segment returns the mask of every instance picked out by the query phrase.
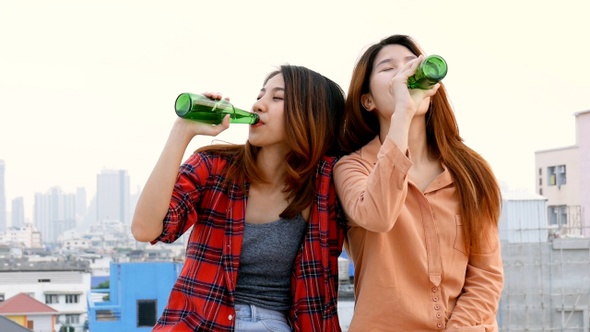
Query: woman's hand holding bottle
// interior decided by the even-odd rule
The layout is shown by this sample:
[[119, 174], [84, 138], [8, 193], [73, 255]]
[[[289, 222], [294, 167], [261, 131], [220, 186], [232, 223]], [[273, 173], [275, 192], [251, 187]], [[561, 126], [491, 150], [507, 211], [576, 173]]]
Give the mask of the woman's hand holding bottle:
[[[184, 132], [192, 134], [191, 138], [197, 135], [217, 136], [220, 133], [228, 128], [230, 124], [230, 114], [226, 114], [220, 124], [213, 124], [197, 121], [192, 120], [180, 117], [177, 118], [175, 125], [178, 129]], [[201, 94], [213, 100], [222, 100], [222, 93], [205, 92]], [[229, 101], [229, 98], [225, 98], [226, 101]]]

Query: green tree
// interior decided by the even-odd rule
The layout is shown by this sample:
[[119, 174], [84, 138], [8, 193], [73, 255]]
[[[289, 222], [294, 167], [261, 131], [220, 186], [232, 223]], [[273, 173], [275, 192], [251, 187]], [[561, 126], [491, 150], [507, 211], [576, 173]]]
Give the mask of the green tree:
[[95, 288], [98, 289], [109, 289], [110, 287], [110, 282], [111, 281], [107, 280], [103, 282], [98, 284]]

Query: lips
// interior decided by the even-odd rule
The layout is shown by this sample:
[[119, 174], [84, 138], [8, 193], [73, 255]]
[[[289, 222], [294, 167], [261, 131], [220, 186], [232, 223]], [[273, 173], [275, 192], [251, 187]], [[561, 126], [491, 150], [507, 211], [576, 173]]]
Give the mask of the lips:
[[263, 121], [259, 120], [256, 124], [251, 125], [251, 127], [257, 127], [261, 126], [265, 124]]

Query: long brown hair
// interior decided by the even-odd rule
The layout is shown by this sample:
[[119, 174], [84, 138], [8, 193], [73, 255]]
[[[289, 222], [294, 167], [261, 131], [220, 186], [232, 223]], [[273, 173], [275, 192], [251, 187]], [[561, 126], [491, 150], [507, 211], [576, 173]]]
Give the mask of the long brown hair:
[[[488, 163], [476, 152], [464, 144], [459, 132], [458, 125], [443, 83], [432, 98], [425, 118], [428, 150], [432, 157], [438, 158], [447, 166], [453, 176], [460, 196], [461, 208], [460, 214], [468, 247], [477, 251], [483, 248], [483, 241], [493, 234], [490, 227], [497, 227], [501, 208], [501, 193], [495, 177]], [[417, 56], [424, 53], [418, 44], [407, 35], [392, 35], [367, 48], [358, 60], [353, 72], [346, 101], [344, 119], [339, 139], [343, 152], [350, 153], [359, 149], [373, 139], [379, 134], [379, 123], [375, 112], [366, 112], [361, 103], [361, 96], [369, 92], [371, 73], [375, 58], [384, 46], [397, 44], [405, 47]]]
[[[290, 150], [285, 159], [286, 167], [285, 185], [283, 190], [287, 195], [290, 205], [279, 215], [284, 218], [293, 218], [312, 203], [315, 194], [314, 183], [318, 163], [324, 155], [336, 156], [340, 154], [337, 136], [337, 131], [340, 127], [345, 102], [344, 93], [340, 86], [328, 78], [314, 71], [302, 66], [282, 65], [279, 69], [270, 73], [264, 81], [264, 85], [271, 78], [278, 74], [282, 75], [285, 83], [284, 112], [285, 118], [284, 129], [286, 133], [286, 142]], [[261, 178], [255, 162], [259, 148], [247, 143], [243, 145], [213, 145], [200, 148], [196, 151], [214, 151], [231, 157], [232, 161], [228, 166], [226, 178], [226, 184], [234, 183], [243, 184], [248, 181], [255, 182], [266, 182]]]

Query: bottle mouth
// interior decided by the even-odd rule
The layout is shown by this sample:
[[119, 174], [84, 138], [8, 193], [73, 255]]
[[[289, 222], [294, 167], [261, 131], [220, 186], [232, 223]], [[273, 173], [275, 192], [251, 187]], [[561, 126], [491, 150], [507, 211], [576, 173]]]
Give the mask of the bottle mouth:
[[191, 107], [191, 99], [189, 95], [187, 94], [180, 94], [177, 98], [175, 102], [175, 110], [177, 114], [181, 116], [184, 115], [190, 111]]
[[260, 119], [259, 115], [255, 113], [252, 112], [253, 116], [252, 114], [253, 119], [251, 124], [253, 125], [258, 123], [261, 122]]
[[437, 80], [442, 80], [446, 75], [448, 71], [447, 63], [443, 58], [439, 56], [435, 55], [431, 56], [424, 62], [422, 70], [423, 70], [425, 76]]

